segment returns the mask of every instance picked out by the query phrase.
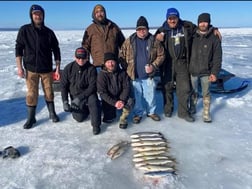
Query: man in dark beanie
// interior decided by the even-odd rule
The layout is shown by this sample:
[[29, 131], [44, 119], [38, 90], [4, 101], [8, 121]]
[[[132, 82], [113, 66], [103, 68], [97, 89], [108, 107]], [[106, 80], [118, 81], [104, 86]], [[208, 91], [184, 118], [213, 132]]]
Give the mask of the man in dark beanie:
[[215, 82], [217, 80], [217, 76], [221, 68], [222, 56], [222, 51], [221, 42], [219, 38], [213, 34], [213, 28], [210, 24], [211, 19], [209, 13], [203, 13], [198, 16], [198, 27], [196, 32], [194, 36], [193, 35], [192, 52], [189, 67], [189, 71], [191, 75], [191, 79], [193, 90], [193, 94], [191, 97], [191, 111], [196, 114], [197, 97], [199, 96], [198, 83], [200, 82], [202, 90], [203, 102], [203, 122], [210, 122], [212, 121], [210, 113], [210, 105], [211, 97], [209, 88], [211, 82]]
[[104, 63], [104, 53], [109, 52], [113, 52], [117, 57], [120, 48], [125, 39], [125, 38], [120, 28], [113, 22], [107, 18], [105, 9], [102, 5], [98, 4], [94, 7], [92, 14], [93, 22], [93, 23], [88, 26], [85, 31], [83, 36], [82, 45], [85, 48], [89, 51], [92, 57], [93, 62], [94, 66], [99, 67]]
[[[89, 61], [89, 54], [87, 50], [82, 47], [76, 49], [75, 54], [75, 60], [67, 65], [66, 66], [63, 71], [61, 81], [61, 93], [63, 104], [63, 109], [67, 112], [71, 112], [73, 117], [77, 122], [81, 122], [85, 120], [90, 113], [91, 123], [93, 130], [93, 134], [96, 135], [100, 133], [101, 117], [100, 105], [97, 94], [96, 82], [97, 80], [97, 72], [95, 68]], [[69, 102], [69, 95], [71, 100], [69, 104]]]
[[203, 13], [199, 15], [198, 18], [198, 24], [202, 22], [207, 22], [208, 24], [209, 25], [210, 25], [211, 19], [210, 18], [210, 14], [208, 13]]
[[58, 122], [59, 118], [55, 112], [54, 99], [54, 94], [52, 85], [53, 83], [53, 63], [52, 54], [54, 55], [54, 59], [56, 64], [56, 69], [55, 76], [58, 81], [60, 78], [60, 65], [61, 57], [59, 45], [57, 38], [53, 31], [47, 27], [46, 27], [44, 22], [45, 16], [45, 12], [43, 8], [39, 5], [32, 5], [30, 8], [30, 15], [31, 23], [23, 26], [19, 29], [16, 41], [16, 62], [18, 70], [18, 76], [26, 79], [27, 90], [26, 101], [28, 115], [27, 116], [27, 120], [23, 127], [26, 129], [30, 129], [36, 122], [36, 118], [35, 118], [39, 92], [39, 82], [41, 81], [45, 99], [49, 113], [49, 118], [54, 122]]
[[122, 65], [126, 70], [131, 80], [133, 88], [135, 101], [135, 105], [133, 111], [133, 123], [139, 124], [143, 116], [144, 112], [146, 112], [147, 116], [156, 121], [160, 121], [160, 117], [156, 113], [157, 106], [155, 96], [156, 82], [153, 78], [155, 72], [164, 60], [164, 49], [159, 41], [158, 42], [150, 32], [149, 34], [149, 28], [148, 23], [145, 17], [141, 16], [137, 19], [136, 28], [136, 32], [131, 35], [123, 44], [120, 53], [120, 58]]
[[112, 123], [116, 117], [116, 110], [122, 110], [122, 115], [121, 113], [120, 119], [119, 128], [126, 129], [128, 125], [127, 119], [131, 109], [133, 108], [133, 100], [130, 96], [131, 90], [130, 84], [130, 80], [126, 72], [120, 69], [118, 62], [118, 57], [113, 53], [109, 52], [104, 54], [104, 64], [101, 71], [98, 73], [97, 84], [97, 90], [102, 100], [103, 118], [103, 122], [108, 123]]

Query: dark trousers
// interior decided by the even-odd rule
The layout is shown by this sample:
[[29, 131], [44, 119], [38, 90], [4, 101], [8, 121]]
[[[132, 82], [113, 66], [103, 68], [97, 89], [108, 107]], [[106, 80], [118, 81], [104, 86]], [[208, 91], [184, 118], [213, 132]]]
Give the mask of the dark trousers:
[[110, 120], [116, 118], [116, 108], [113, 106], [112, 106], [103, 100], [102, 101], [102, 106], [103, 116], [104, 114], [103, 119], [106, 120]]
[[[174, 65], [174, 71], [173, 75], [174, 77], [174, 81], [176, 81], [176, 94], [178, 102], [178, 116], [180, 117], [184, 117], [188, 115], [188, 102], [191, 89], [190, 88], [190, 80], [188, 71], [187, 66], [185, 63], [178, 63]], [[173, 86], [173, 82], [165, 82], [167, 83], [163, 83], [163, 87], [164, 103], [164, 111], [165, 113], [169, 113], [173, 111], [174, 104], [173, 91], [174, 90]]]
[[73, 118], [77, 121], [80, 122], [84, 121], [88, 116], [90, 113], [91, 125], [94, 127], [99, 127], [101, 124], [101, 109], [100, 104], [98, 99], [97, 94], [92, 94], [92, 95], [88, 97], [87, 102], [81, 102], [81, 107], [79, 111], [73, 112], [72, 113]]

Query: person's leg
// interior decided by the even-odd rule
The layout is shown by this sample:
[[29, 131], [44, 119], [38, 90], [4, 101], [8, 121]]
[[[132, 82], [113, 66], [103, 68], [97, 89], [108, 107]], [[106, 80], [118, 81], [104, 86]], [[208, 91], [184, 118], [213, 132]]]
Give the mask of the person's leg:
[[38, 96], [39, 80], [39, 75], [35, 73], [27, 71], [26, 74], [27, 96], [26, 94], [27, 115], [27, 120], [25, 124], [23, 126], [24, 129], [30, 129], [36, 122], [36, 117], [35, 119], [36, 112], [36, 108], [38, 100]]
[[52, 84], [53, 83], [52, 72], [48, 73], [46, 73], [40, 74], [42, 86], [44, 93], [44, 95], [47, 106], [49, 113], [49, 118], [52, 119], [53, 122], [57, 122], [59, 121], [59, 117], [57, 115], [55, 111], [54, 98], [54, 94]]
[[91, 124], [93, 128], [93, 134], [95, 135], [99, 134], [101, 130], [100, 131], [101, 119], [101, 110], [100, 103], [98, 99], [97, 94], [94, 94], [88, 97], [88, 107], [90, 114]]
[[208, 76], [203, 76], [205, 77], [201, 77], [201, 82], [203, 98], [203, 121], [206, 122], [210, 122], [212, 121], [210, 113], [210, 107], [211, 99], [209, 87], [210, 87], [210, 83], [208, 79]]

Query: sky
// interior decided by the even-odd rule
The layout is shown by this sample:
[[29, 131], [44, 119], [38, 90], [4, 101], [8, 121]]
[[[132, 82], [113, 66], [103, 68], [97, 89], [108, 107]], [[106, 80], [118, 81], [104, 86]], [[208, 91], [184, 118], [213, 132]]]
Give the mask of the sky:
[[[118, 112], [117, 120], [111, 124], [102, 124], [100, 135], [93, 135], [89, 118], [81, 123], [77, 123], [72, 117], [70, 113], [64, 112], [60, 93], [55, 91], [55, 108], [61, 122], [53, 123], [49, 120], [49, 116], [43, 96], [43, 92], [40, 84], [38, 104], [36, 114], [37, 124], [31, 129], [27, 130], [23, 129], [27, 114], [25, 102], [26, 88], [25, 80], [18, 77], [15, 61], [15, 41], [18, 31], [0, 31], [0, 134], [0, 151], [9, 146], [13, 146], [19, 150], [22, 156], [17, 159], [0, 159], [1, 170], [0, 175], [0, 189], [110, 189], [114, 188], [123, 189], [251, 189], [252, 183], [252, 93], [252, 52], [252, 28], [221, 28], [223, 55], [222, 69], [223, 68], [236, 75], [225, 83], [225, 89], [237, 88], [246, 79], [250, 84], [245, 90], [232, 94], [212, 94], [211, 109], [213, 123], [203, 123], [202, 118], [202, 99], [200, 97], [197, 105], [196, 122], [190, 123], [177, 117], [177, 101], [175, 97], [175, 107], [173, 116], [169, 118], [165, 117], [162, 110], [162, 99], [161, 92], [157, 90], [158, 112], [162, 121], [155, 122], [144, 115], [140, 125], [132, 124], [132, 116], [129, 117], [129, 124], [127, 129], [123, 130], [118, 127], [120, 112]], [[134, 152], [130, 146], [123, 155], [112, 161], [106, 154], [110, 147], [122, 141], [131, 141], [130, 137], [133, 133], [144, 131], [161, 132], [167, 140], [170, 148], [167, 153], [176, 159], [177, 176], [171, 175], [157, 179], [145, 178], [142, 172], [136, 169], [132, 161]], [[56, 31], [55, 33], [58, 38], [62, 54], [62, 68], [73, 59], [74, 51], [81, 43], [83, 32], [79, 29], [69, 31]], [[123, 30], [123, 34], [127, 37], [135, 30]]]
[[53, 29], [85, 29], [92, 21], [91, 15], [93, 9], [96, 4], [102, 4], [105, 8], [107, 13], [107, 17], [116, 23], [121, 27], [135, 27], [137, 19], [141, 16], [145, 16], [148, 20], [150, 26], [156, 27], [161, 25], [166, 18], [166, 13], [167, 9], [173, 7], [177, 8], [182, 19], [192, 21], [193, 23], [197, 23], [197, 18], [200, 13], [207, 12], [211, 14], [212, 24], [217, 27], [252, 27], [251, 17], [252, 18], [251, 8], [252, 6], [252, 1], [0, 1], [0, 28], [8, 27], [9, 28], [18, 28], [22, 25], [30, 22], [29, 13], [29, 9], [32, 4], [39, 4], [46, 10], [46, 24]]

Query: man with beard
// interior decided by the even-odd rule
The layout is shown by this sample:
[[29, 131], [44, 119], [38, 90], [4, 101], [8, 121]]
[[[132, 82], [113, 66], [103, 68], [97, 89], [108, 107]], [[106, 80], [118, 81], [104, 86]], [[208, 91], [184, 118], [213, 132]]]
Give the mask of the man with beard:
[[60, 78], [60, 66], [61, 56], [58, 41], [53, 31], [47, 27], [46, 27], [44, 23], [45, 13], [44, 9], [39, 5], [32, 5], [30, 9], [30, 15], [31, 23], [25, 25], [20, 28], [17, 36], [16, 43], [16, 62], [18, 70], [18, 76], [26, 79], [27, 91], [26, 100], [26, 104], [28, 109], [28, 113], [27, 120], [23, 127], [26, 129], [30, 129], [36, 122], [35, 113], [36, 115], [36, 107], [38, 102], [39, 88], [39, 81], [41, 80], [43, 90], [45, 99], [49, 113], [49, 118], [54, 122], [58, 122], [59, 118], [55, 112], [54, 99], [54, 94], [52, 85], [53, 81], [52, 72], [53, 74], [53, 69], [52, 52], [56, 63], [56, 70], [55, 75], [57, 80], [61, 79]]
[[104, 54], [107, 52], [111, 52], [118, 56], [118, 54], [119, 50], [125, 39], [125, 38], [122, 32], [118, 26], [113, 22], [106, 17], [106, 12], [105, 8], [101, 5], [97, 4], [94, 8], [92, 13], [93, 23], [88, 26], [85, 31], [83, 36], [82, 45], [85, 48], [89, 51], [93, 60], [93, 62], [94, 66], [99, 67], [104, 63]]
[[222, 56], [222, 51], [221, 42], [219, 38], [213, 34], [213, 27], [210, 26], [210, 13], [203, 13], [198, 16], [198, 28], [196, 32], [193, 37], [192, 52], [190, 60], [189, 71], [191, 75], [191, 79], [193, 90], [192, 101], [193, 101], [191, 109], [192, 113], [196, 113], [196, 108], [198, 93], [198, 84], [200, 80], [202, 90], [203, 102], [203, 122], [211, 122], [212, 120], [210, 114], [210, 93], [209, 88], [211, 82], [215, 82], [217, 80], [217, 76], [221, 68]]

